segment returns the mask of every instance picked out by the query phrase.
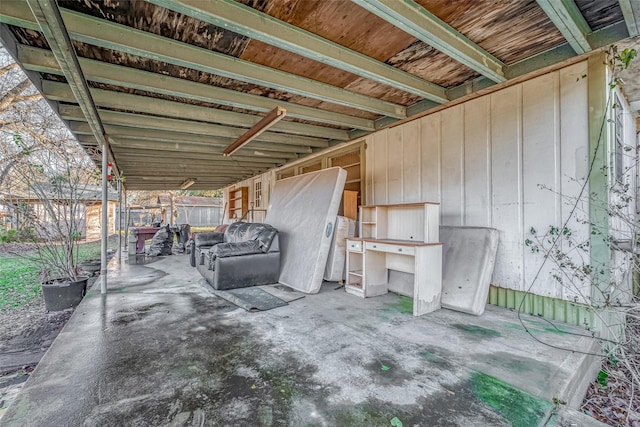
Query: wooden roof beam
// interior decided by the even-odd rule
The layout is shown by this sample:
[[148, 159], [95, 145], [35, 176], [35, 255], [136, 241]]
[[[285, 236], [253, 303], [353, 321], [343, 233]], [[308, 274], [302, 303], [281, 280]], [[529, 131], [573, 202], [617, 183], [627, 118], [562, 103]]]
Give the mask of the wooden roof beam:
[[[153, 147], [153, 142], [160, 142], [165, 144], [195, 143], [211, 147], [213, 151], [216, 147], [225, 149], [226, 145], [214, 145], [209, 137], [175, 132], [169, 132], [146, 129], [142, 129], [130, 127], [105, 125], [105, 128], [110, 137], [114, 139], [120, 138], [133, 139], [142, 142], [147, 141], [149, 147]], [[287, 146], [270, 143], [264, 143], [255, 145], [248, 145], [246, 149], [269, 152], [277, 152], [283, 157], [290, 158], [297, 157], [300, 151], [306, 151], [307, 147], [300, 150], [292, 149], [293, 146]], [[72, 133], [80, 135], [91, 135], [88, 124], [84, 122], [72, 122], [69, 123], [69, 127]], [[228, 144], [233, 139], [225, 141]]]
[[[100, 114], [119, 124], [155, 128], [156, 126], [144, 125], [153, 119], [159, 128], [167, 128], [177, 130], [171, 126], [183, 127], [179, 122], [186, 122], [191, 126], [190, 130], [181, 131], [193, 133], [209, 133], [206, 128], [211, 125], [220, 124], [247, 128], [259, 120], [259, 116], [255, 116], [180, 103], [141, 96], [96, 89], [92, 89], [92, 94], [96, 103], [102, 107], [120, 109], [161, 116], [157, 117], [140, 114], [126, 113], [99, 109]], [[349, 139], [348, 133], [342, 130], [315, 126], [292, 122], [280, 122], [273, 127], [280, 133], [289, 136], [290, 144], [296, 144], [297, 135], [315, 138], [316, 143], [309, 140], [308, 146], [326, 147], [326, 139], [330, 138], [342, 141]], [[65, 84], [47, 81], [43, 83], [43, 92], [48, 98], [68, 102], [75, 102]], [[76, 114], [78, 107], [61, 104], [59, 110], [61, 114]]]
[[[143, 117], [139, 120], [146, 124], [142, 127], [130, 124], [121, 124], [104, 122], [110, 136], [129, 137], [133, 139], [156, 140], [170, 142], [177, 142], [181, 141], [201, 144], [209, 146], [225, 147], [235, 138], [238, 133], [242, 134], [243, 129], [218, 127], [214, 125], [212, 129], [223, 128], [218, 132], [204, 127], [205, 132], [201, 133], [183, 132], [180, 128], [168, 129], [166, 122], [161, 126], [153, 127], [148, 125], [152, 124], [154, 120], [159, 124], [164, 120], [160, 118], [151, 118], [147, 119]], [[301, 139], [295, 144], [277, 141], [265, 142], [252, 142], [251, 146], [263, 150], [307, 154], [312, 152], [311, 146], [303, 144], [307, 140]], [[71, 129], [87, 134], [88, 128], [83, 117], [75, 115], [64, 114], [66, 110], [66, 105], [63, 112], [65, 120], [70, 120]], [[316, 148], [327, 148], [329, 144], [321, 140], [322, 144], [315, 144], [315, 141], [308, 141], [313, 143]], [[283, 137], [278, 134], [273, 134], [279, 138]]]
[[[220, 161], [221, 156], [203, 157], [203, 155], [197, 154], [182, 153], [178, 156], [168, 157], [166, 153], [156, 152], [150, 150], [134, 148], [126, 148], [118, 147], [113, 150], [116, 155], [127, 155], [136, 156], [140, 159], [147, 158], [164, 159], [164, 163], [171, 164], [181, 162], [187, 163], [191, 165], [202, 165], [213, 164], [212, 162]], [[234, 155], [230, 157], [228, 164], [234, 164], [234, 160], [252, 163], [260, 163], [266, 165], [280, 165], [285, 163], [289, 159], [266, 157]], [[126, 161], [127, 163], [136, 159], [132, 158]]]
[[[245, 93], [155, 73], [84, 58], [79, 58], [79, 62], [86, 78], [91, 81], [145, 91], [257, 111], [262, 112], [268, 112], [277, 105], [285, 107], [290, 117], [341, 126], [345, 126], [358, 129], [371, 129], [372, 121], [356, 117], [279, 100]], [[18, 51], [18, 58], [25, 69], [58, 75], [62, 73], [51, 51], [19, 44]]]
[[233, 177], [239, 180], [261, 173], [262, 170], [251, 171], [240, 168], [233, 170], [218, 171], [211, 173], [212, 168], [206, 169], [190, 169], [186, 172], [182, 169], [174, 169], [167, 171], [164, 176], [161, 172], [162, 166], [156, 166], [155, 169], [148, 169], [141, 170], [135, 167], [130, 168], [127, 172], [127, 180], [135, 179], [136, 180], [142, 180], [150, 178], [161, 179], [164, 177], [170, 179], [172, 178], [177, 179], [181, 177], [181, 181], [185, 181], [185, 172], [190, 177], [197, 178], [198, 181], [207, 179], [210, 180], [225, 180]]
[[[404, 107], [368, 96], [267, 67], [171, 39], [91, 16], [61, 8], [62, 17], [72, 39], [97, 46], [172, 64], [275, 89], [340, 105], [384, 115], [404, 114]], [[21, 1], [1, 1], [0, 6], [0, 22], [21, 22], [27, 27], [32, 26], [35, 19], [26, 4]]]
[[542, 8], [549, 18], [563, 35], [569, 44], [577, 54], [582, 54], [593, 50], [587, 39], [587, 35], [591, 33], [591, 29], [577, 6], [573, 0], [536, 0], [539, 6]]
[[640, 3], [636, 0], [618, 0], [621, 8], [630, 37], [634, 37], [640, 34]]
[[504, 74], [504, 64], [499, 60], [433, 14], [411, 0], [351, 0], [355, 3], [386, 21], [439, 50], [452, 58], [496, 82], [506, 81]]
[[275, 18], [232, 0], [218, 0], [214, 2], [204, 2], [200, 0], [146, 0], [152, 3], [197, 19], [311, 59], [413, 94], [441, 103], [447, 102], [444, 88], [340, 45], [324, 38]]
[[262, 170], [271, 167], [271, 164], [262, 162], [260, 163], [245, 161], [240, 162], [239, 166], [237, 162], [231, 161], [224, 162], [220, 160], [207, 160], [203, 163], [192, 163], [190, 159], [174, 158], [170, 164], [165, 161], [152, 157], [146, 156], [140, 156], [140, 158], [136, 158], [128, 159], [123, 161], [123, 170], [126, 170], [125, 166], [135, 164], [141, 167], [146, 164], [157, 163], [162, 163], [167, 165], [167, 170], [172, 169], [175, 167], [178, 168], [180, 164], [184, 164], [188, 163], [191, 167], [195, 168], [201, 165], [206, 168], [210, 172], [215, 172], [218, 167], [223, 168], [244, 168], [252, 170]]

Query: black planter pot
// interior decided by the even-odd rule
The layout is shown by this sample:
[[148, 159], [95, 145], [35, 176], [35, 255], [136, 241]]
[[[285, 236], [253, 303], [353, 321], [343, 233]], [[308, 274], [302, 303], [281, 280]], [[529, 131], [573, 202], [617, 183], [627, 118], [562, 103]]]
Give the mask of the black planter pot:
[[68, 308], [75, 307], [80, 303], [86, 292], [88, 277], [84, 277], [74, 281], [60, 279], [48, 281], [42, 284], [42, 291], [47, 311], [60, 311]]
[[79, 267], [89, 276], [93, 276], [100, 271], [101, 267], [101, 260], [88, 260], [79, 263]]

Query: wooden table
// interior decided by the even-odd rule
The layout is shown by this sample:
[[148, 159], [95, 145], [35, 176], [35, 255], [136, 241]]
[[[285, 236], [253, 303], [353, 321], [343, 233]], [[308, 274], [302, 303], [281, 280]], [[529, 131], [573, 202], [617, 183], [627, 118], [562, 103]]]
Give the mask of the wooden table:
[[146, 226], [143, 227], [131, 227], [130, 229], [132, 234], [136, 236], [137, 239], [136, 244], [136, 254], [145, 254], [145, 241], [153, 237], [155, 234], [162, 227]]

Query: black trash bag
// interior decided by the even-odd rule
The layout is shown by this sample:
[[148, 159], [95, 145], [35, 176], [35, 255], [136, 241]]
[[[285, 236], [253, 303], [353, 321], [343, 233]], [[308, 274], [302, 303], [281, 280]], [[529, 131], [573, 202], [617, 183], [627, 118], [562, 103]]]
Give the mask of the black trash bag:
[[160, 228], [155, 234], [152, 239], [151, 244], [147, 253], [148, 256], [159, 256], [170, 255], [172, 254], [172, 250], [174, 234], [170, 229], [169, 224]]
[[189, 239], [190, 229], [190, 224], [181, 224], [177, 226], [176, 233], [176, 237], [177, 243], [173, 245], [173, 251], [177, 253], [184, 253], [187, 248], [187, 243]]

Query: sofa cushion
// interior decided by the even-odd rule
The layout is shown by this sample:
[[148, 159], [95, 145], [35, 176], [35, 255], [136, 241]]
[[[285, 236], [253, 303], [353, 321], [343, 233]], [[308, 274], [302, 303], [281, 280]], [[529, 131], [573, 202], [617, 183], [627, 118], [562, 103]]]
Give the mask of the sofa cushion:
[[269, 224], [257, 223], [236, 222], [229, 225], [225, 232], [224, 239], [224, 243], [236, 243], [257, 240], [260, 242], [264, 252], [268, 252], [274, 238], [279, 232]]
[[275, 251], [279, 251], [279, 248], [277, 244], [272, 244], [277, 240], [278, 230], [270, 226], [268, 226], [263, 228], [257, 236], [256, 239], [260, 244], [262, 251], [266, 253], [270, 251], [270, 249], [274, 249]]
[[209, 251], [212, 257], [217, 258], [221, 258], [254, 254], [262, 253], [261, 245], [259, 241], [255, 240], [249, 240], [251, 241], [232, 243], [222, 243], [212, 247]]
[[224, 234], [215, 232], [203, 232], [201, 233], [197, 233], [194, 238], [195, 246], [196, 248], [208, 246], [212, 246], [216, 244], [224, 242]]
[[242, 222], [235, 222], [230, 224], [225, 231], [224, 236], [224, 243], [234, 243], [242, 240], [243, 235], [244, 236], [246, 229], [248, 223]]

